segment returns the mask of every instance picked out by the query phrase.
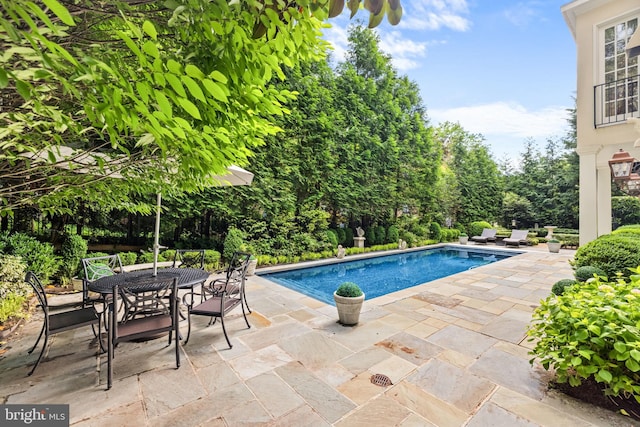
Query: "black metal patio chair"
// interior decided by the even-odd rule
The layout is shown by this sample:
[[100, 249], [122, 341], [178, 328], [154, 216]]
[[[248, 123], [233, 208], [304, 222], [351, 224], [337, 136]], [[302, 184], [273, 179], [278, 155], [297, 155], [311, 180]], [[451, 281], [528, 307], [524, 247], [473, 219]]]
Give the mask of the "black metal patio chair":
[[98, 324], [98, 330], [100, 330], [100, 317], [93, 306], [84, 307], [72, 310], [53, 313], [50, 313], [47, 297], [43, 287], [37, 276], [32, 272], [26, 272], [25, 281], [31, 285], [38, 300], [38, 305], [42, 308], [44, 315], [44, 320], [42, 328], [38, 337], [34, 345], [28, 352], [30, 354], [34, 351], [40, 340], [44, 335], [44, 344], [37, 360], [28, 375], [31, 376], [39, 364], [41, 360], [48, 343], [49, 336], [90, 325]]
[[175, 253], [172, 268], [197, 268], [204, 269], [205, 259], [205, 249], [179, 249], [175, 251]]
[[175, 340], [175, 347], [176, 369], [180, 367], [179, 330], [177, 312], [178, 297], [177, 278], [161, 282], [154, 282], [148, 286], [140, 285], [118, 285], [114, 286], [109, 306], [108, 351], [108, 370], [107, 389], [112, 388], [114, 350], [121, 342], [134, 341], [147, 338], [157, 338], [159, 334], [168, 333], [168, 346]]

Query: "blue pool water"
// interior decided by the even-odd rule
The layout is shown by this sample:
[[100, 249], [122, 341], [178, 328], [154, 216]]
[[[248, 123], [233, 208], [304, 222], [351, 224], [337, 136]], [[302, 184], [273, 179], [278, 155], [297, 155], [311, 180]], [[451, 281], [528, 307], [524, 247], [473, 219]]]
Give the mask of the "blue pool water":
[[340, 283], [348, 281], [358, 284], [365, 293], [367, 299], [373, 298], [421, 284], [490, 263], [504, 259], [516, 254], [486, 250], [466, 250], [445, 247], [345, 262], [328, 265], [277, 272], [260, 274], [260, 276], [329, 304], [334, 304], [333, 293]]

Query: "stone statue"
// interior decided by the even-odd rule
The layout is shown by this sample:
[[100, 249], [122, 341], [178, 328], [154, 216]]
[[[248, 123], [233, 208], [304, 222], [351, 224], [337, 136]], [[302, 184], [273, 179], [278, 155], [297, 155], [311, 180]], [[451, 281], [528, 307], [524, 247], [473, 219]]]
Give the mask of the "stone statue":
[[365, 232], [361, 227], [357, 227], [356, 230], [357, 236], [359, 237], [363, 237], [365, 233]]
[[340, 259], [344, 258], [345, 254], [345, 249], [342, 245], [338, 245], [337, 254], [337, 258]]

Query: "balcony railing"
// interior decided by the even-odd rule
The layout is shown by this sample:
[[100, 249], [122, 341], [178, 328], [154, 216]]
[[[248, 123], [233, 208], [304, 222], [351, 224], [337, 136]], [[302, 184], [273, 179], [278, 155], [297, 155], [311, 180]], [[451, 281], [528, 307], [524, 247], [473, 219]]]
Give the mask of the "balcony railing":
[[594, 86], [594, 126], [598, 127], [609, 124], [623, 122], [632, 117], [640, 117], [639, 102], [639, 94], [640, 74], [630, 77]]

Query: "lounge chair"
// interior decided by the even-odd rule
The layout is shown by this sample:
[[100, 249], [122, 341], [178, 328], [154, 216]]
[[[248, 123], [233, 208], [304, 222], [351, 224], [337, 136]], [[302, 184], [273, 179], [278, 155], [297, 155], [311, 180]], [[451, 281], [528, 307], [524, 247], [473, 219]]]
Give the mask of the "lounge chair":
[[522, 244], [527, 246], [527, 240], [528, 230], [512, 230], [511, 236], [503, 240], [506, 246], [518, 246], [518, 247]]
[[490, 229], [484, 228], [481, 234], [482, 235], [470, 237], [472, 241], [478, 244], [485, 244], [490, 241], [495, 243], [496, 239], [496, 235], [497, 231], [496, 229]]

